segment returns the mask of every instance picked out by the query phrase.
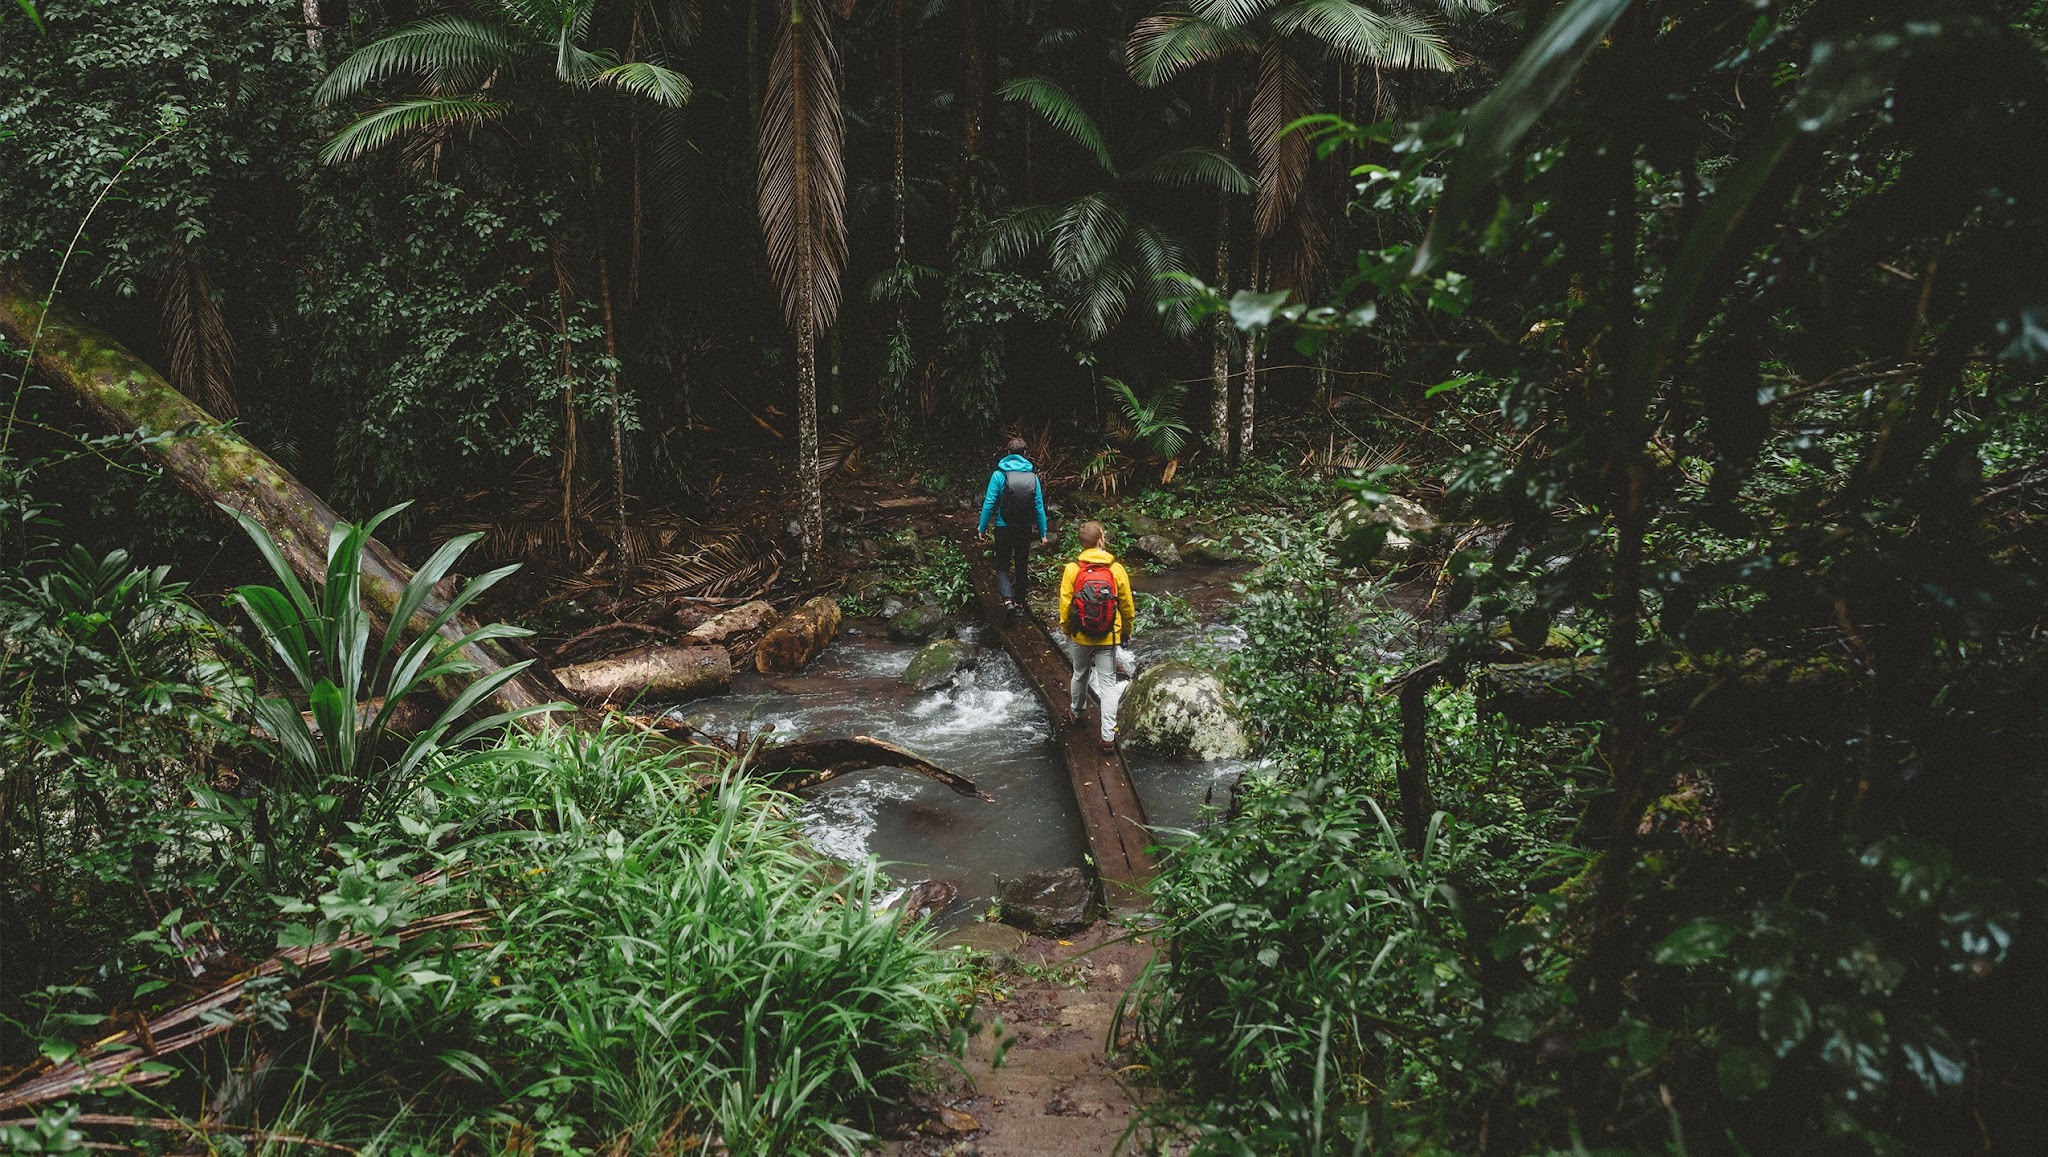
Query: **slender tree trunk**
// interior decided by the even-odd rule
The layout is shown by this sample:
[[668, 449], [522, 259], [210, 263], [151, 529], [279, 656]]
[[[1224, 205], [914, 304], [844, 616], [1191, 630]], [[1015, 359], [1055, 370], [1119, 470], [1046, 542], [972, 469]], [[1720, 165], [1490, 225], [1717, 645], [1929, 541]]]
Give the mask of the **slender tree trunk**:
[[[812, 235], [811, 164], [809, 142], [800, 139], [793, 151], [796, 233], [801, 240], [797, 247], [796, 272], [799, 296], [797, 337], [799, 446], [797, 467], [802, 510], [800, 540], [802, 568], [807, 579], [817, 576], [823, 544], [822, 490], [819, 469], [818, 404], [813, 252], [808, 240]], [[800, 36], [792, 36], [791, 93], [793, 122], [801, 133], [810, 123], [808, 77], [809, 55]]]
[[[1606, 506], [1615, 531], [1614, 560], [1608, 595], [1607, 668], [1607, 717], [1598, 750], [1611, 782], [1603, 821], [1593, 826], [1600, 839], [1593, 933], [1575, 979], [1581, 995], [1583, 1025], [1594, 1032], [1613, 1024], [1622, 1011], [1622, 984], [1628, 970], [1630, 876], [1636, 860], [1637, 829], [1650, 796], [1653, 734], [1641, 688], [1644, 660], [1639, 638], [1644, 612], [1641, 585], [1644, 542], [1649, 522], [1650, 474], [1643, 447], [1649, 432], [1648, 397], [1619, 396], [1613, 389], [1621, 377], [1610, 370], [1608, 402], [1613, 431], [1607, 459], [1612, 488]], [[1633, 343], [1641, 339], [1634, 320], [1637, 243], [1632, 141], [1611, 146], [1615, 228], [1608, 290], [1609, 366], [1627, 365]]]
[[599, 262], [600, 296], [603, 316], [606, 353], [610, 366], [607, 372], [607, 384], [610, 406], [612, 459], [615, 505], [613, 547], [617, 594], [622, 598], [630, 588], [633, 566], [628, 547], [628, 530], [623, 449], [623, 408], [618, 376], [618, 360], [608, 261], [600, 237]]
[[966, 70], [962, 130], [963, 154], [969, 161], [978, 158], [982, 150], [982, 136], [985, 117], [985, 64], [980, 25], [981, 0], [962, 0], [964, 45]]
[[[1211, 406], [1212, 430], [1211, 443], [1217, 453], [1229, 458], [1231, 441], [1230, 400], [1230, 321], [1227, 314], [1219, 314], [1214, 320], [1212, 363], [1213, 392]], [[1219, 189], [1216, 195], [1216, 252], [1215, 287], [1218, 293], [1228, 297], [1230, 272], [1230, 194]], [[1232, 142], [1232, 118], [1230, 109], [1225, 105], [1218, 147], [1225, 156], [1229, 156]]]
[[[1261, 335], [1255, 333], [1247, 339], [1244, 357], [1244, 372], [1239, 402], [1237, 451], [1239, 461], [1250, 458], [1255, 453], [1255, 426], [1258, 391], [1258, 363]], [[1266, 273], [1261, 241], [1255, 237], [1252, 250], [1249, 286], [1255, 292], [1265, 292]]]
[[558, 309], [558, 337], [563, 406], [563, 445], [560, 478], [562, 500], [563, 546], [565, 557], [572, 555], [575, 540], [574, 521], [574, 492], [579, 440], [578, 413], [575, 399], [573, 362], [566, 312], [569, 290], [566, 274], [558, 254], [555, 261]]
[[307, 49], [317, 52], [321, 49], [323, 41], [323, 30], [320, 26], [319, 0], [302, 0], [302, 11], [305, 28]]
[[893, 141], [894, 145], [892, 179], [895, 238], [895, 256], [898, 263], [904, 262], [906, 252], [907, 178], [906, 87], [904, 48], [903, 0], [893, 0]]
[[[249, 515], [268, 531], [295, 572], [309, 583], [324, 580], [327, 542], [339, 515], [323, 500], [256, 447], [182, 395], [154, 369], [62, 305], [51, 306], [36, 341], [35, 368], [115, 432], [179, 433], [147, 440], [140, 445], [173, 479], [207, 505], [218, 504]], [[19, 269], [0, 266], [0, 338], [28, 347], [42, 317], [41, 293]], [[381, 621], [388, 620], [412, 571], [374, 539], [363, 555], [362, 591], [367, 608]], [[550, 703], [555, 696], [532, 674], [520, 674], [491, 697], [494, 709], [508, 710]], [[484, 673], [499, 671], [514, 661], [498, 644], [470, 645], [461, 653]], [[476, 628], [476, 622], [460, 614], [443, 631], [452, 638]], [[431, 598], [412, 622], [423, 627], [446, 604]]]

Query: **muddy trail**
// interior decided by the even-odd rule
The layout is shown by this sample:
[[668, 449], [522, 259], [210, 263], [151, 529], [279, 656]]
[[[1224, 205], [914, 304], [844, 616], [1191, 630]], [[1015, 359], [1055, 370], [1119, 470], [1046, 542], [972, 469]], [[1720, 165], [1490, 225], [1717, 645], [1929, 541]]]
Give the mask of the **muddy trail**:
[[960, 1064], [934, 1064], [930, 1087], [913, 1096], [911, 1117], [899, 1123], [880, 1150], [881, 1157], [1115, 1157], [1159, 1150], [1156, 1140], [1146, 1148], [1125, 1138], [1148, 1093], [1118, 1056], [1123, 1046], [1115, 1016], [1119, 1001], [1153, 955], [1149, 936], [1106, 921], [1065, 938], [1029, 936], [1003, 925], [971, 925], [950, 935], [947, 942], [985, 953], [991, 971], [986, 993], [973, 1013], [975, 1030]]

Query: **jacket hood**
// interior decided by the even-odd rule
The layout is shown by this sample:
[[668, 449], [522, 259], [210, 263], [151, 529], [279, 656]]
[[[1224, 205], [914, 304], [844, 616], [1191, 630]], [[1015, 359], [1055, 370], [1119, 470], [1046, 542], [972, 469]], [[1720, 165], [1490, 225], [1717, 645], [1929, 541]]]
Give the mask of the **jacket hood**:
[[1078, 556], [1079, 561], [1101, 564], [1107, 564], [1116, 562], [1115, 556], [1105, 549], [1098, 547], [1083, 549]]
[[1035, 471], [1035, 467], [1029, 459], [1021, 455], [1015, 454], [1008, 454], [998, 462], [997, 469], [1007, 471]]

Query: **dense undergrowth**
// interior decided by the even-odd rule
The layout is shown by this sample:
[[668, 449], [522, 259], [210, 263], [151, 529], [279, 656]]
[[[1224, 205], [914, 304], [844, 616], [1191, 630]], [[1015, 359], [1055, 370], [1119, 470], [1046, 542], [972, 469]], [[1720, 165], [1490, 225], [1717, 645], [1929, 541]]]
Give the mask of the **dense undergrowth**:
[[[404, 742], [382, 734], [382, 708], [452, 663], [446, 646], [382, 647], [353, 599], [358, 531], [336, 536], [330, 581], [297, 608], [291, 593], [240, 592], [276, 662], [258, 665], [157, 571], [75, 553], [35, 560], [5, 589], [7, 702], [0, 1056], [11, 1090], [109, 1052], [92, 1043], [220, 992], [212, 1039], [152, 1056], [150, 1043], [117, 1060], [129, 1087], [92, 1091], [77, 1081], [57, 1098], [15, 1109], [0, 1134], [6, 1152], [75, 1152], [108, 1136], [107, 1114], [173, 1123], [115, 1130], [144, 1146], [201, 1143], [216, 1152], [301, 1152], [304, 1138], [367, 1153], [855, 1152], [930, 1050], [949, 1047], [967, 984], [956, 966], [876, 906], [884, 881], [873, 864], [848, 868], [811, 854], [791, 813], [795, 799], [755, 784], [722, 752], [660, 745], [639, 732], [427, 727]], [[249, 971], [275, 955], [298, 963]]]

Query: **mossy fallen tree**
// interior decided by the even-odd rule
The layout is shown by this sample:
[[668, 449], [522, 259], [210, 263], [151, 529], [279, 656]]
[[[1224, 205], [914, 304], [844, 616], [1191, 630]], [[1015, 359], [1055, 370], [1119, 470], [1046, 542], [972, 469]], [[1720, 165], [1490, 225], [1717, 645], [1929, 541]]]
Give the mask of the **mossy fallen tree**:
[[[202, 501], [240, 511], [264, 526], [301, 579], [318, 582], [324, 575], [328, 537], [340, 516], [322, 499], [262, 451], [180, 393], [163, 376], [112, 338], [59, 303], [44, 311], [40, 291], [21, 268], [0, 265], [0, 335], [19, 348], [32, 349], [35, 369], [116, 432], [138, 436], [144, 449], [175, 480]], [[362, 557], [362, 590], [366, 605], [380, 622], [389, 615], [412, 572], [381, 544], [372, 540]], [[502, 712], [543, 705], [559, 698], [530, 670], [506, 682], [490, 700]], [[494, 644], [464, 646], [462, 656], [486, 674], [518, 661]], [[452, 640], [477, 628], [467, 616], [457, 615], [442, 629]], [[433, 598], [413, 619], [423, 627], [446, 605]]]

